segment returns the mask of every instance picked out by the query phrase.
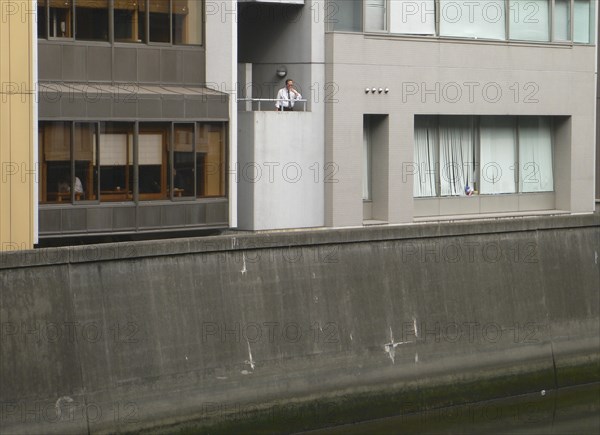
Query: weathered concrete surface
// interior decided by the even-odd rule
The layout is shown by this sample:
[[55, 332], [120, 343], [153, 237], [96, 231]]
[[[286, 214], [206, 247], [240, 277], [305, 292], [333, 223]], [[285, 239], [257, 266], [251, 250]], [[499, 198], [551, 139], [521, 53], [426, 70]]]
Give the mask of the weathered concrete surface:
[[195, 426], [225, 431], [246, 420], [259, 427], [287, 430], [316, 427], [338, 421], [396, 414], [403, 411], [487, 399], [600, 380], [600, 215], [587, 215], [331, 230], [299, 231], [50, 249], [2, 254], [0, 258], [1, 361], [0, 366], [0, 432], [5, 433], [121, 432], [193, 422]]

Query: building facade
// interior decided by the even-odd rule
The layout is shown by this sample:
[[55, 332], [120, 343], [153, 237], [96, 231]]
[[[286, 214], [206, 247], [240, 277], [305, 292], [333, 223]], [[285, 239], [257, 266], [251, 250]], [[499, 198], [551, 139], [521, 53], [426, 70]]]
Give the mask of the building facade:
[[234, 19], [222, 20], [222, 14], [200, 1], [183, 0], [95, 1], [82, 0], [61, 2], [38, 0], [37, 19], [39, 90], [38, 156], [39, 160], [39, 235], [43, 238], [89, 235], [159, 232], [205, 228], [228, 228], [232, 222], [230, 185], [227, 168], [235, 154], [229, 145], [235, 138], [235, 123], [230, 116], [232, 102], [228, 92], [234, 80]]

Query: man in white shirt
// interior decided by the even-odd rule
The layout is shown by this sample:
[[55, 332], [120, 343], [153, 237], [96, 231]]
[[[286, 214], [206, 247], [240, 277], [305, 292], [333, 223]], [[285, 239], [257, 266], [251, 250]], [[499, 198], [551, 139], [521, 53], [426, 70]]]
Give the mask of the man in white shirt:
[[293, 79], [287, 79], [285, 83], [286, 86], [278, 91], [277, 100], [275, 104], [276, 110], [289, 111], [293, 111], [294, 104], [295, 100], [303, 99], [301, 95], [298, 91], [293, 88], [294, 84]]

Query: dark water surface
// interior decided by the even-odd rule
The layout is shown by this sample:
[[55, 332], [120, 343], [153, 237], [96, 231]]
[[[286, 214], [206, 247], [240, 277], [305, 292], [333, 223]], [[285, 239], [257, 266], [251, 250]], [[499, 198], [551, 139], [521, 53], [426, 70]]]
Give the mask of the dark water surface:
[[304, 432], [311, 435], [330, 434], [496, 434], [538, 434], [542, 435], [553, 434], [600, 434], [600, 383], [547, 391], [510, 398], [431, 410], [424, 412], [410, 414]]

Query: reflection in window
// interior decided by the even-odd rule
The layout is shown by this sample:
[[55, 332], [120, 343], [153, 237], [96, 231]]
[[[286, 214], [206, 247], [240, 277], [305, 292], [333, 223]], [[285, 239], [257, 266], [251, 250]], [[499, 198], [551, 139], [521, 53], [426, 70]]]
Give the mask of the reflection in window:
[[225, 196], [225, 127], [223, 123], [198, 123], [196, 141], [196, 187], [197, 197], [220, 196]]
[[83, 40], [87, 40], [108, 41], [108, 0], [77, 0], [75, 9], [76, 15], [76, 39]]
[[66, 38], [73, 38], [73, 2], [68, 0], [63, 1], [49, 0], [49, 37]]
[[121, 122], [105, 122], [101, 124], [101, 129], [99, 149], [99, 159], [101, 171], [100, 178], [100, 197], [101, 201], [126, 201], [133, 200], [133, 124]]
[[362, 32], [363, 0], [329, 0], [324, 11], [324, 18], [330, 29], [334, 31], [341, 31]]
[[114, 0], [114, 40], [118, 42], [145, 42], [146, 38], [145, 1], [145, 0], [132, 1], [128, 0]]
[[435, 0], [422, 0], [418, 1], [412, 0], [395, 0], [390, 3], [390, 31], [394, 33], [424, 35], [435, 35]]
[[203, 25], [203, 2], [200, 0], [173, 0], [172, 4], [173, 12], [172, 16], [173, 20], [173, 43], [178, 44], [194, 44], [198, 45], [202, 44]]
[[168, 195], [167, 183], [168, 163], [168, 146], [170, 134], [170, 123], [139, 123], [138, 147], [139, 183], [139, 200], [167, 199]]
[[365, 32], [374, 31], [385, 31], [387, 26], [386, 25], [387, 21], [386, 14], [386, 0], [365, 0]]
[[569, 41], [571, 38], [570, 26], [571, 16], [570, 9], [571, 11], [571, 0], [555, 0], [554, 7], [554, 29], [553, 27], [555, 41]]
[[71, 165], [71, 122], [40, 122], [39, 127], [39, 153], [41, 169], [40, 200], [43, 203], [48, 203], [69, 202], [71, 199], [71, 182], [72, 178]]
[[574, 28], [573, 41], [581, 43], [590, 43], [590, 16], [591, 18], [590, 9], [590, 0], [574, 0]]
[[46, 0], [37, 0], [37, 24], [38, 38], [47, 38], [47, 13], [46, 7], [47, 3]]
[[494, 39], [505, 39], [505, 11], [504, 0], [482, 0], [478, 1], [458, 0], [440, 0], [440, 35], [445, 36]]
[[169, 0], [150, 0], [149, 5], [149, 27], [150, 41], [155, 42], [170, 43], [170, 4]]
[[173, 160], [174, 164], [173, 177], [173, 197], [194, 196], [194, 124], [175, 124], [174, 131], [174, 139]]
[[550, 10], [549, 5], [550, 0], [510, 0], [509, 9], [509, 24], [510, 38], [517, 40], [540, 41], [549, 41], [549, 14]]
[[97, 200], [98, 196], [98, 179], [99, 169], [97, 159], [98, 154], [97, 149], [97, 124], [93, 123], [75, 123], [74, 136], [73, 151], [75, 167], [75, 178], [73, 183], [74, 189], [74, 197], [75, 201], [86, 200]]

